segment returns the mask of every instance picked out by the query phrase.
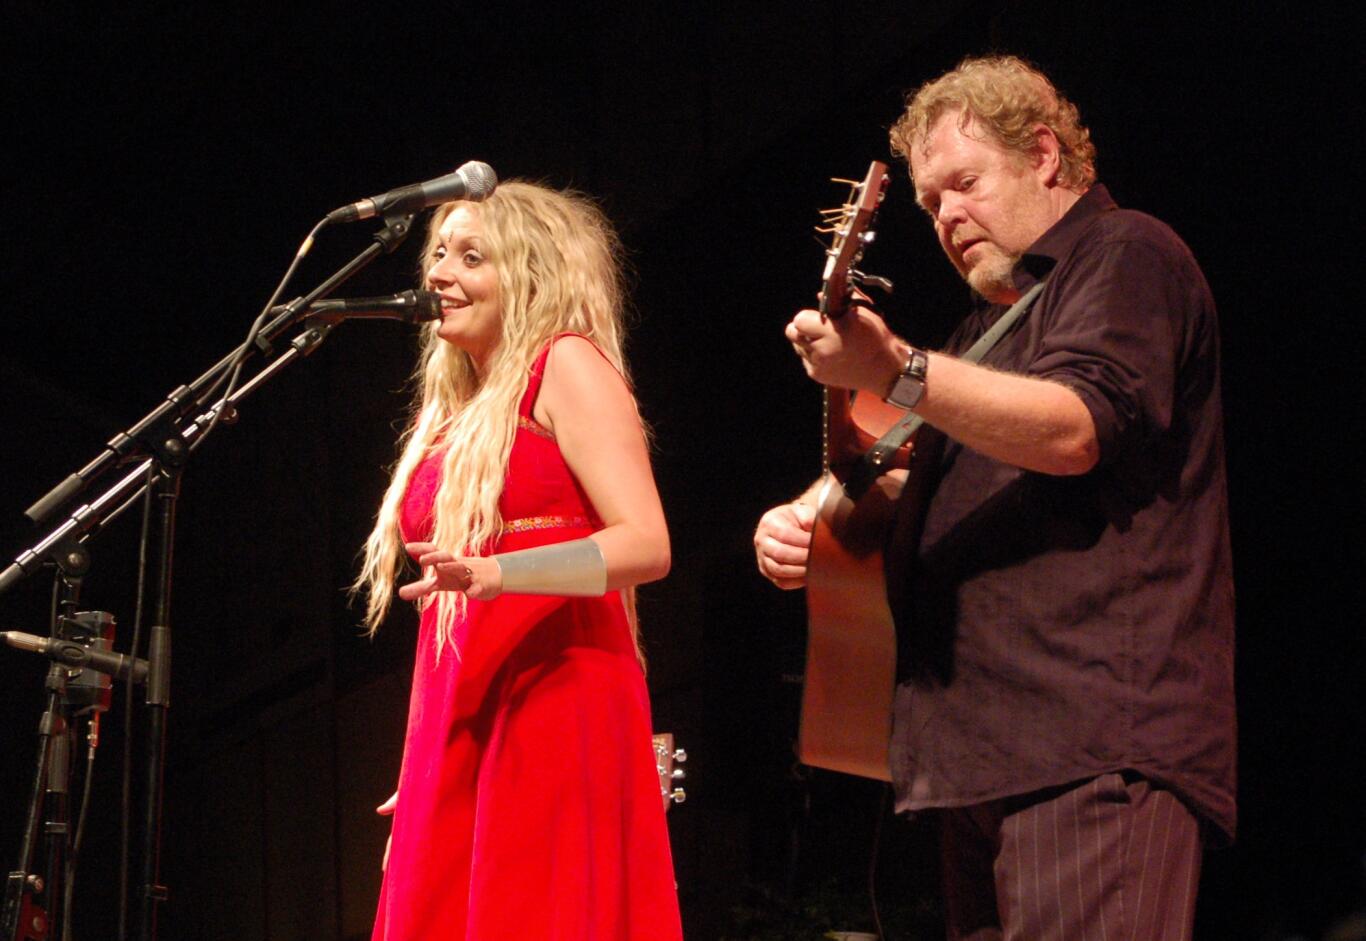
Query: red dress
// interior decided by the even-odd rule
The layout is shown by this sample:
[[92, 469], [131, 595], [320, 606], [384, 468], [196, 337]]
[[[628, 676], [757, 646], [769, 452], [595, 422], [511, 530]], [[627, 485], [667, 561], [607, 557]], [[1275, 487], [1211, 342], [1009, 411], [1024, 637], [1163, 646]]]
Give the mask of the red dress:
[[[373, 935], [374, 941], [550, 941], [681, 941], [681, 931], [666, 827], [653, 755], [648, 697], [619, 591], [597, 598], [564, 598], [506, 594], [490, 602], [469, 601], [467, 616], [454, 627], [455, 646], [436, 656], [436, 604], [422, 614], [390, 854]], [[492, 551], [502, 552], [585, 537], [597, 528], [589, 502], [570, 473], [551, 434], [531, 418], [549, 348], [538, 357], [523, 399], [499, 508], [505, 525]], [[404, 501], [401, 524], [405, 541], [428, 537], [442, 459], [434, 454], [415, 471]]]

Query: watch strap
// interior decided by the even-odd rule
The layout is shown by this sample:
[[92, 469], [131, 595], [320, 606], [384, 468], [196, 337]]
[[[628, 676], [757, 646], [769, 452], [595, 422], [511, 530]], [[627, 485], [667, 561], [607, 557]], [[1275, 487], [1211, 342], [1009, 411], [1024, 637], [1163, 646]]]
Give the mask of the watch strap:
[[923, 395], [928, 365], [927, 353], [910, 346], [903, 369], [895, 378], [884, 400], [895, 407], [909, 410], [915, 407]]

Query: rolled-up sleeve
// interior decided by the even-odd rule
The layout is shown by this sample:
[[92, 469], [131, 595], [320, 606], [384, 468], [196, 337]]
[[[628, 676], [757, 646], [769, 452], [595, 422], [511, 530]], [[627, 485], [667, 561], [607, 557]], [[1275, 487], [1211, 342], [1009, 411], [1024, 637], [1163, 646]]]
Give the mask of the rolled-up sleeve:
[[1181, 285], [1189, 280], [1178, 271], [1181, 260], [1154, 243], [1128, 238], [1114, 241], [1099, 241], [1081, 250], [1068, 267], [1066, 278], [1072, 285], [1057, 285], [1065, 301], [1052, 308], [1046, 339], [1027, 372], [1066, 385], [1079, 395], [1094, 419], [1102, 466], [1170, 430], [1188, 311]]

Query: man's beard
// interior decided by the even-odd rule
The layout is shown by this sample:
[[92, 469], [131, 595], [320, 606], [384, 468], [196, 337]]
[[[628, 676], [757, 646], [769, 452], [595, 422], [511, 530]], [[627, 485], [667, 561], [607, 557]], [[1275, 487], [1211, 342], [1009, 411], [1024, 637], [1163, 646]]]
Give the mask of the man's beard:
[[994, 246], [990, 246], [984, 250], [984, 256], [964, 277], [972, 289], [993, 303], [1005, 303], [998, 298], [1013, 296], [1018, 293], [1013, 278], [1013, 271], [1020, 258], [1020, 255], [1007, 255]]

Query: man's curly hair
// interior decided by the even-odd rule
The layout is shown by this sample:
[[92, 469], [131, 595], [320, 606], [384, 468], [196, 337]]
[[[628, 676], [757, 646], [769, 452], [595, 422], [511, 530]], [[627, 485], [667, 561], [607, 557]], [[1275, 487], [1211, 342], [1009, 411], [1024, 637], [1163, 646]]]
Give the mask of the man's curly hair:
[[1042, 123], [1053, 131], [1061, 146], [1060, 185], [1080, 193], [1096, 181], [1095, 152], [1088, 129], [1081, 124], [1077, 107], [1058, 91], [1045, 75], [1015, 55], [966, 58], [955, 69], [907, 94], [906, 110], [889, 131], [892, 151], [908, 161], [913, 147], [925, 148], [930, 132], [943, 114], [957, 112], [960, 129], [975, 122], [1005, 148], [1025, 155], [1035, 146], [1034, 126]]

